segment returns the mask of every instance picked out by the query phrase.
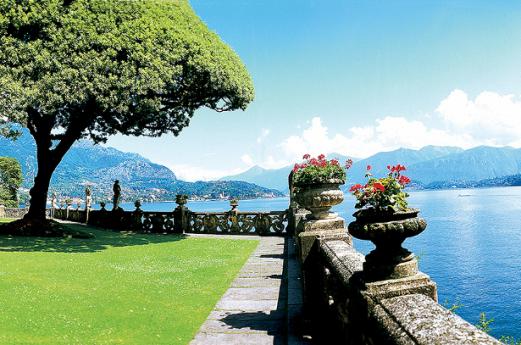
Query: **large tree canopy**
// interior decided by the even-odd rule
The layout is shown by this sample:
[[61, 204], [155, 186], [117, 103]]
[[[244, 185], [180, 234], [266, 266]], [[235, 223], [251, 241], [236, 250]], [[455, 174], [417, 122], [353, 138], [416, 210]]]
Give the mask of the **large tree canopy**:
[[158, 135], [168, 132], [178, 133], [187, 125], [196, 108], [205, 106], [217, 110], [244, 109], [253, 98], [253, 86], [249, 76], [238, 56], [200, 21], [186, 1], [172, 0], [155, 1], [57, 0], [7, 0], [0, 3], [0, 114], [6, 119], [34, 128], [37, 121], [43, 120], [55, 129], [74, 127], [96, 140], [103, 140], [108, 135], [118, 132], [131, 135]]
[[10, 207], [18, 207], [18, 189], [23, 181], [22, 170], [19, 162], [15, 158], [5, 157], [0, 157], [0, 204]]
[[177, 135], [188, 123], [197, 108], [206, 107], [219, 111], [243, 109], [252, 101], [254, 93], [251, 78], [237, 55], [202, 23], [185, 0], [125, 1], [90, 0], [5, 0], [0, 3], [0, 134], [14, 135], [12, 124], [17, 123], [27, 127], [36, 140], [39, 171], [31, 194], [32, 198], [30, 215], [35, 203], [40, 205], [38, 212], [42, 216], [42, 193], [47, 194], [50, 176], [73, 142], [82, 137], [91, 137], [95, 142], [104, 141], [111, 134], [158, 136], [170, 132]]

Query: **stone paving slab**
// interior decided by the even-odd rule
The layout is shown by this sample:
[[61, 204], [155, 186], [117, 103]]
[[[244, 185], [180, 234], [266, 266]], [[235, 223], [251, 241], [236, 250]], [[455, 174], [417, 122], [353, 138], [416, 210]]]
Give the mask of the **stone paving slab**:
[[250, 345], [284, 345], [288, 344], [297, 345], [307, 344], [301, 336], [294, 332], [300, 332], [300, 316], [302, 305], [302, 297], [300, 271], [294, 252], [294, 240], [275, 237], [261, 237], [259, 245], [247, 261], [229, 288], [218, 302], [197, 334], [190, 344], [195, 345]]
[[249, 258], [230, 287], [222, 297], [208, 317], [191, 343], [191, 345], [248, 344], [256, 345], [269, 344], [286, 344], [287, 292], [287, 282], [285, 278], [285, 239], [278, 237], [263, 237], [254, 253]]
[[285, 341], [273, 335], [261, 334], [255, 334], [213, 333], [201, 333], [203, 332], [197, 334], [193, 341], [189, 344], [194, 345], [217, 345], [221, 344], [232, 345], [284, 345]]
[[231, 287], [248, 287], [252, 288], [261, 287], [269, 287], [280, 288], [282, 281], [280, 278], [261, 278], [249, 277], [241, 278], [239, 277], [232, 283]]

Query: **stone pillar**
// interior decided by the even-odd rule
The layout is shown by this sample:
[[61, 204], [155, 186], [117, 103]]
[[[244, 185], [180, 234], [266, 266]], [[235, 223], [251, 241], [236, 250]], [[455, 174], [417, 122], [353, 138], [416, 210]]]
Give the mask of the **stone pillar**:
[[55, 218], [55, 214], [57, 207], [58, 209], [57, 200], [57, 196], [55, 191], [52, 195], [51, 202], [50, 216], [51, 218]]
[[72, 206], [72, 200], [68, 199], [66, 201], [66, 219], [68, 220], [69, 218], [70, 210]]
[[342, 240], [351, 245], [352, 244], [352, 240], [345, 227], [345, 222], [343, 218], [336, 216], [326, 219], [311, 219], [310, 214], [302, 217], [297, 225], [296, 234], [297, 242], [299, 250], [299, 254], [301, 263], [305, 263], [313, 248], [318, 241], [338, 240]]
[[188, 226], [188, 217], [189, 209], [185, 206], [187, 202], [188, 196], [179, 194], [176, 197], [176, 202], [178, 205], [174, 211], [174, 233], [179, 234], [183, 234], [187, 230]]
[[319, 253], [319, 247], [321, 242], [326, 241], [342, 240], [351, 246], [352, 242], [350, 235], [347, 232], [344, 219], [333, 214], [330, 218], [324, 219], [313, 219], [313, 214], [309, 214], [302, 217], [297, 225], [296, 234], [296, 238], [297, 248], [302, 270], [303, 306], [303, 316], [304, 320], [313, 334], [315, 325], [321, 324], [318, 320], [324, 311], [320, 300], [321, 292], [323, 288], [323, 269], [321, 259]]
[[134, 204], [136, 208], [132, 215], [132, 229], [135, 231], [141, 232], [143, 229], [143, 222], [142, 220], [143, 216], [143, 212], [140, 207], [141, 207], [141, 203], [140, 200], [136, 200]]
[[238, 200], [234, 199], [233, 198], [230, 202], [231, 209], [232, 210], [228, 211], [228, 216], [231, 222], [231, 230], [232, 232], [237, 231], [239, 230], [238, 215], [238, 204], [239, 206]]
[[6, 215], [5, 210], [5, 206], [2, 204], [0, 204], [0, 218], [5, 218]]

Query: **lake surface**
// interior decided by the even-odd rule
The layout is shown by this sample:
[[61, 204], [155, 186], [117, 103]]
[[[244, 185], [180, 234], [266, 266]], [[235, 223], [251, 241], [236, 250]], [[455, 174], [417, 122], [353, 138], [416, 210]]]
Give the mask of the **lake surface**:
[[[456, 313], [473, 324], [477, 323], [481, 312], [485, 312], [488, 318], [495, 319], [491, 325], [493, 336], [509, 335], [521, 339], [521, 187], [500, 188], [432, 191], [419, 191], [410, 193], [410, 206], [420, 208], [421, 214], [428, 222], [428, 227], [422, 234], [405, 242], [404, 246], [418, 255], [421, 271], [429, 275], [437, 284], [440, 303], [450, 306], [456, 303], [462, 305]], [[244, 211], [253, 210], [282, 210], [287, 208], [288, 198], [274, 199], [248, 200], [240, 201], [239, 209]], [[191, 201], [187, 205], [192, 211], [224, 211], [230, 209], [228, 201]], [[354, 199], [348, 195], [343, 204], [336, 207], [335, 211], [348, 222], [352, 221]], [[171, 211], [177, 206], [172, 202], [144, 204], [142, 210]], [[357, 249], [365, 254], [374, 248], [370, 242], [355, 240], [354, 244]], [[129, 203], [121, 206], [126, 209], [133, 210], [133, 205]]]

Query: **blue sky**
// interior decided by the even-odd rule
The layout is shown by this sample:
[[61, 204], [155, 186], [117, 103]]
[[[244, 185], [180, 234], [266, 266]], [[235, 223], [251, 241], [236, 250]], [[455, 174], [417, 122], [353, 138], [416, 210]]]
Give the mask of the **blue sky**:
[[112, 137], [107, 144], [122, 150], [137, 152], [154, 161], [171, 167], [180, 177], [190, 180], [215, 178], [244, 170], [254, 164], [270, 168], [279, 167], [297, 160], [305, 150], [313, 154], [336, 152], [356, 157], [364, 157], [379, 151], [405, 147], [418, 148], [428, 144], [470, 147], [484, 144], [521, 146], [521, 1], [369, 1], [323, 0], [192, 0], [191, 4], [200, 18], [239, 54], [254, 79], [257, 97], [247, 110], [220, 114], [205, 110], [200, 110], [179, 137], [145, 138]]

